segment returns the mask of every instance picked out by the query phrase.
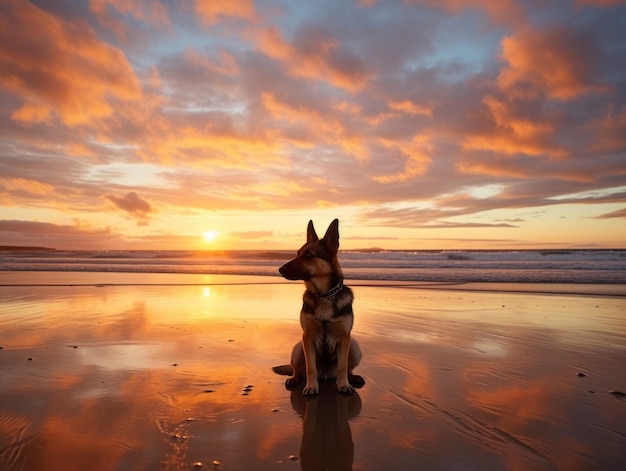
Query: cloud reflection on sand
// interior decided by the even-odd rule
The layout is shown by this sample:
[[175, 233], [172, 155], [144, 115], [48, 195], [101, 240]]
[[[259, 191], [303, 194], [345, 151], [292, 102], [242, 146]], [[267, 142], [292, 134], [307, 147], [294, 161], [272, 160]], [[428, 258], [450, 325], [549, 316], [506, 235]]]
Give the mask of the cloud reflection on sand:
[[[433, 292], [421, 297], [399, 290], [389, 300], [379, 296], [360, 296], [362, 323], [376, 325], [376, 335], [367, 329], [358, 328], [365, 352], [383, 352], [363, 362], [375, 371], [360, 372], [368, 377], [370, 387], [362, 392], [364, 404], [378, 403], [388, 420], [378, 420], [360, 429], [365, 436], [355, 437], [355, 442], [376, 442], [389, 448], [390, 469], [399, 468], [418, 449], [423, 451], [422, 462], [426, 469], [438, 469], [458, 462], [477, 461], [486, 469], [615, 469], [624, 464], [624, 445], [615, 438], [623, 435], [626, 411], [621, 402], [612, 400], [606, 392], [615, 384], [625, 385], [617, 373], [624, 358], [624, 321], [619, 310], [624, 308], [624, 300], [560, 296]], [[406, 338], [420, 338], [418, 330], [428, 332], [436, 342], [406, 342]], [[614, 331], [615, 322], [621, 323], [620, 335]], [[603, 315], [594, 316], [593, 309], [602, 309]], [[579, 371], [589, 372], [585, 378], [577, 377]], [[401, 328], [406, 331], [399, 337], [394, 334]], [[406, 316], [415, 317], [415, 322], [407, 322]]]
[[[0, 453], [1, 469], [189, 469], [193, 463], [219, 461], [225, 469], [271, 469], [308, 466], [307, 451], [326, 444], [329, 455], [358, 469], [401, 469], [419, 464], [426, 469], [446, 469], [468, 463], [484, 469], [620, 469], [624, 466], [625, 403], [608, 394], [608, 390], [626, 390], [620, 374], [625, 353], [624, 299], [520, 294], [458, 292], [357, 286], [355, 332], [366, 355], [358, 370], [368, 382], [352, 399], [330, 393], [310, 403], [284, 389], [284, 378], [272, 374], [270, 367], [287, 362], [292, 344], [301, 334], [297, 318], [302, 287], [290, 284], [234, 286], [204, 286], [130, 286], [0, 287]], [[332, 452], [335, 443], [319, 442], [320, 437], [333, 437], [345, 443]], [[317, 416], [318, 430], [306, 420]], [[298, 464], [290, 464], [289, 455], [299, 456]]]

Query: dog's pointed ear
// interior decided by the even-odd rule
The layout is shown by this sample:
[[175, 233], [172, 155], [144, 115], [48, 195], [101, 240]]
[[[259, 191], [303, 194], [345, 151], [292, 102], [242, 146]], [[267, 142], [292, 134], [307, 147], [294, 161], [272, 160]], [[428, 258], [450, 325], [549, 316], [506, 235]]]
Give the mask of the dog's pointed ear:
[[331, 255], [335, 255], [337, 253], [339, 246], [339, 235], [338, 226], [339, 222], [338, 219], [334, 219], [329, 226], [323, 238], [326, 248]]
[[314, 221], [310, 220], [307, 227], [307, 243], [308, 243], [319, 240], [319, 239], [314, 228], [313, 222]]

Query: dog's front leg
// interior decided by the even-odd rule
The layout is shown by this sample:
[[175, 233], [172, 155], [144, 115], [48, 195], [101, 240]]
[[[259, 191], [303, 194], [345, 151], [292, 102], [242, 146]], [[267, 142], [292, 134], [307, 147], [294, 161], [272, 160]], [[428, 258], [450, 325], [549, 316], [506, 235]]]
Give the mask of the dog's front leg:
[[306, 367], [306, 384], [302, 393], [305, 396], [310, 396], [317, 395], [319, 391], [318, 375], [316, 361], [317, 356], [315, 343], [316, 341], [315, 335], [305, 331], [303, 335], [303, 345]]
[[354, 394], [354, 389], [348, 380], [348, 367], [350, 344], [350, 335], [348, 334], [341, 337], [338, 342], [337, 349], [337, 388], [339, 393], [346, 394]]

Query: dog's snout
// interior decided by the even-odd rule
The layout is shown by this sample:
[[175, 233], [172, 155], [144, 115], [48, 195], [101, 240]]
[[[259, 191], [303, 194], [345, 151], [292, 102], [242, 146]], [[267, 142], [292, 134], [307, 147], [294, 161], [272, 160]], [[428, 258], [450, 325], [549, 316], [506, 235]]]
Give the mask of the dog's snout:
[[298, 259], [295, 259], [285, 264], [278, 269], [279, 273], [285, 278], [289, 280], [302, 280], [307, 279], [308, 275], [305, 269], [299, 263]]
[[290, 273], [288, 265], [289, 265], [289, 262], [285, 264], [278, 269], [279, 273], [285, 278], [290, 279]]

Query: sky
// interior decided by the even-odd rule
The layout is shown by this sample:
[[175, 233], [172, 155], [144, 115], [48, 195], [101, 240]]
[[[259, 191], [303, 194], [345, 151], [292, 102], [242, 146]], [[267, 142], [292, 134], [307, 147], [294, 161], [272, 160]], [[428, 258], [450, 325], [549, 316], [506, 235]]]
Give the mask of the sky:
[[341, 248], [440, 249], [626, 248], [626, 0], [320, 0], [302, 3], [289, 0], [1, 0], [0, 5], [0, 245], [33, 245], [69, 250], [174, 249], [205, 250], [250, 249], [297, 249], [304, 241], [307, 221], [313, 219], [320, 237], [334, 217], [340, 220]]

